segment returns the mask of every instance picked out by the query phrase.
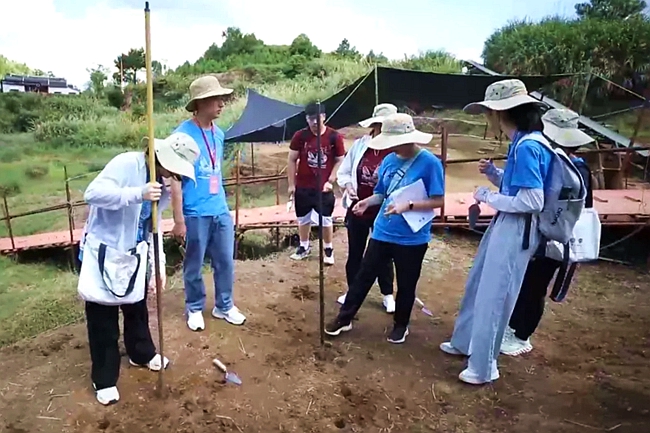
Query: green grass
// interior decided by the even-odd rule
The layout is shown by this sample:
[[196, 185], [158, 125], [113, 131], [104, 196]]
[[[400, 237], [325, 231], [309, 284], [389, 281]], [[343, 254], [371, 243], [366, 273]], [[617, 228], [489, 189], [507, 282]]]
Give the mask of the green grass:
[[83, 319], [83, 312], [76, 294], [76, 275], [70, 272], [64, 272], [51, 264], [19, 264], [6, 257], [0, 257], [0, 273], [2, 280], [0, 287], [0, 347], [14, 343], [22, 339], [34, 336], [53, 328]]
[[[116, 148], [63, 148], [55, 149], [35, 142], [33, 134], [0, 135], [0, 190], [7, 190], [7, 203], [11, 215], [13, 215], [66, 202], [64, 167], [70, 177], [84, 174], [101, 169], [110, 158], [124, 149]], [[67, 211], [62, 210], [17, 218], [12, 221], [12, 230], [15, 237], [48, 231], [67, 229]], [[93, 177], [90, 176], [70, 182], [71, 196], [72, 200], [82, 199], [83, 191]], [[1, 224], [0, 229], [0, 237], [8, 236], [7, 224]]]

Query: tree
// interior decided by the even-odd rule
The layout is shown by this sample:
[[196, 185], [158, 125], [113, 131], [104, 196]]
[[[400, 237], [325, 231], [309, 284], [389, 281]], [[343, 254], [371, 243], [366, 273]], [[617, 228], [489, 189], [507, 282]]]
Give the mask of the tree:
[[388, 63], [388, 59], [387, 58], [383, 53], [375, 54], [373, 50], [369, 50], [371, 51], [366, 55], [366, 61], [370, 63], [374, 63], [379, 64]]
[[138, 49], [130, 49], [127, 54], [122, 54], [118, 56], [114, 63], [118, 71], [113, 76], [115, 82], [119, 84], [123, 83], [131, 83], [135, 84], [137, 81], [137, 73], [145, 68], [145, 57], [144, 48]]
[[[555, 17], [545, 19], [538, 23], [523, 21], [513, 22], [491, 35], [485, 43], [482, 56], [487, 67], [501, 73], [516, 75], [546, 75], [572, 73], [581, 75], [561, 80], [553, 87], [551, 96], [566, 105], [578, 109], [583, 106], [583, 101], [586, 78], [583, 73], [590, 72], [637, 91], [643, 88], [650, 69], [650, 21], [641, 19], [619, 20], [587, 19], [571, 20]], [[610, 93], [617, 92], [616, 88], [599, 79], [589, 85], [589, 98], [585, 100], [588, 107], [603, 106]]]
[[344, 38], [340, 43], [338, 47], [333, 53], [339, 57], [346, 58], [359, 58], [360, 56], [359, 52], [356, 49], [356, 47], [351, 47], [349, 42], [347, 38]]
[[228, 57], [246, 54], [251, 54], [264, 46], [264, 42], [258, 39], [253, 33], [247, 34], [243, 34], [239, 28], [233, 27], [229, 27], [222, 34], [223, 42], [220, 47], [213, 43], [204, 54], [203, 58], [206, 60], [225, 61]]
[[152, 74], [154, 79], [156, 79], [160, 77], [165, 73], [167, 68], [161, 63], [159, 61], [153, 60], [152, 63]]
[[2, 55], [0, 55], [0, 78], [4, 77], [4, 76], [9, 74], [24, 75], [28, 75], [33, 73], [29, 67], [25, 64], [12, 61], [8, 59]]
[[645, 0], [589, 0], [588, 2], [576, 4], [575, 6], [576, 14], [583, 19], [595, 19], [618, 20], [641, 16], [648, 5]]
[[321, 57], [322, 51], [312, 43], [308, 36], [304, 34], [299, 34], [292, 42], [289, 48], [290, 55], [299, 55], [303, 56], [307, 59], [313, 59], [311, 58]]
[[89, 90], [95, 95], [99, 97], [103, 95], [105, 87], [106, 82], [108, 77], [109, 70], [101, 65], [97, 65], [97, 67], [91, 69], [87, 69], [87, 71], [90, 75], [90, 83]]

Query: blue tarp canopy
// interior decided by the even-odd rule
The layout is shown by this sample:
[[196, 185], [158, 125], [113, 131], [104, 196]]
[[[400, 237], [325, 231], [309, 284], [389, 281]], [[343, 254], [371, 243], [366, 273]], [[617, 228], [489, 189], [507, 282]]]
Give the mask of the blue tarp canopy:
[[291, 134], [287, 136], [286, 125], [286, 120], [302, 113], [305, 107], [291, 104], [264, 96], [252, 89], [247, 89], [247, 102], [244, 110], [238, 121], [227, 130], [225, 136], [225, 140], [229, 142], [260, 142], [264, 141], [276, 142], [283, 141], [291, 137]]

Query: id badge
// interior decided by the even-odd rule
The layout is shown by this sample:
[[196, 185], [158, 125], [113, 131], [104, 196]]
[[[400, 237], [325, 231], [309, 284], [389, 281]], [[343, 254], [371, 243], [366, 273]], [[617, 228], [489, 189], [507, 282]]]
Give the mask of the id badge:
[[215, 195], [219, 193], [219, 180], [217, 175], [211, 175], [209, 179], [209, 192], [210, 194]]

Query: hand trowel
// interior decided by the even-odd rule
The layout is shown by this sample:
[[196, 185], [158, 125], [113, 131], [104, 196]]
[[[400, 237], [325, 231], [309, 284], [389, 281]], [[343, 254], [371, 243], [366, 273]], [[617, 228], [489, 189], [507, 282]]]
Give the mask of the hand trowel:
[[213, 359], [213, 364], [220, 370], [224, 373], [224, 379], [228, 382], [233, 383], [237, 385], [241, 385], [242, 381], [241, 380], [236, 373], [228, 371], [227, 367], [222, 363], [218, 358]]

